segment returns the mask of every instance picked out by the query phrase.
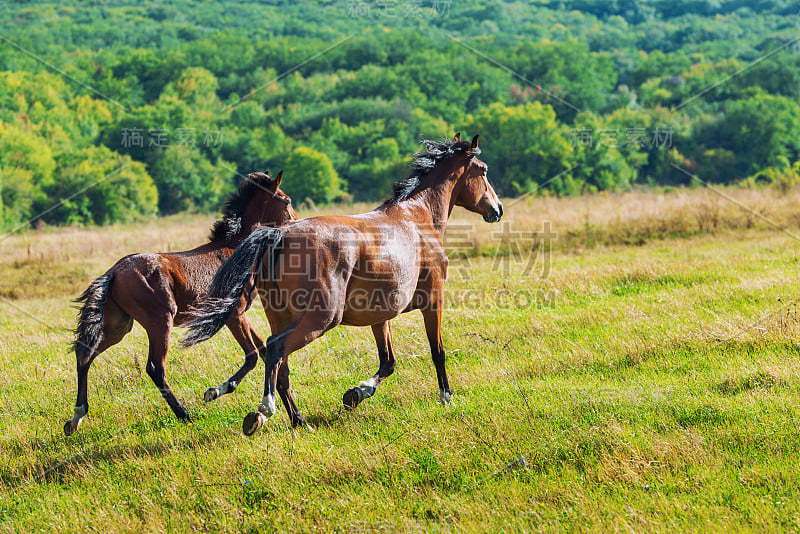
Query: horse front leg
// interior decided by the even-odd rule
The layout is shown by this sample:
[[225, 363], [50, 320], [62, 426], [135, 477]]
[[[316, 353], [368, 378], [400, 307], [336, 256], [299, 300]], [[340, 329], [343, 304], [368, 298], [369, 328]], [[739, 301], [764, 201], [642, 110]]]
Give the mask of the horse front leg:
[[350, 389], [343, 395], [343, 405], [349, 409], [354, 409], [361, 401], [374, 395], [380, 383], [394, 372], [395, 364], [395, 356], [393, 352], [391, 329], [389, 320], [384, 322], [376, 324], [371, 327], [374, 335], [378, 351], [379, 361], [379, 368], [376, 374], [369, 379], [365, 381], [360, 382], [358, 386]]
[[247, 374], [254, 369], [257, 364], [260, 352], [265, 349], [264, 341], [255, 330], [247, 317], [243, 314], [234, 316], [230, 319], [227, 325], [233, 336], [245, 352], [245, 360], [242, 366], [227, 380], [219, 386], [207, 389], [204, 395], [204, 401], [208, 403], [226, 394], [233, 393]]
[[442, 312], [440, 305], [432, 308], [427, 308], [422, 310], [426, 332], [430, 345], [433, 362], [436, 370], [439, 389], [439, 394], [440, 402], [444, 405], [449, 405], [452, 401], [452, 394], [448, 380], [445, 363], [445, 352], [441, 336]]

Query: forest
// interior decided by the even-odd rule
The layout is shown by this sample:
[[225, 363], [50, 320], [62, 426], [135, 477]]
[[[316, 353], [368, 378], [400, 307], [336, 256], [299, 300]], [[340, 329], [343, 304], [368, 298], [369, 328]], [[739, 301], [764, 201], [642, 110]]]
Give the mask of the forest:
[[248, 171], [286, 169], [285, 189], [296, 201], [312, 206], [337, 202], [380, 201], [401, 176], [422, 139], [479, 134], [490, 179], [502, 197], [530, 194], [564, 196], [639, 188], [697, 185], [692, 175], [708, 183], [788, 188], [800, 177], [800, 65], [797, 5], [783, 0], [575, 0], [518, 2], [440, 1], [341, 2], [321, 1], [207, 2], [53, 1], [0, 1], [0, 226], [5, 232], [36, 225], [99, 225], [183, 212], [213, 212]]

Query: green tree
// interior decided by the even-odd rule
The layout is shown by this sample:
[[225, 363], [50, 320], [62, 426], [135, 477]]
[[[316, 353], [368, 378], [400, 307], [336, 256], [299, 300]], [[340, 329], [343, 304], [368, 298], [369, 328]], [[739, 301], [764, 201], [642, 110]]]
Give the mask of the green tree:
[[365, 146], [362, 162], [351, 166], [347, 175], [347, 183], [356, 200], [361, 201], [374, 200], [388, 195], [391, 190], [391, 184], [401, 178], [403, 171], [407, 164], [406, 160], [402, 157], [396, 140], [392, 138], [384, 138]]
[[[694, 133], [695, 140], [697, 147], [695, 151], [698, 155], [712, 149], [724, 149], [735, 156], [734, 175], [727, 176], [729, 180], [749, 176], [768, 166], [780, 166], [783, 157], [792, 162], [800, 159], [800, 105], [793, 99], [785, 97], [762, 94], [742, 100], [730, 101], [725, 108], [725, 114], [718, 119], [698, 125]], [[712, 169], [706, 169], [707, 172], [717, 172]]]
[[225, 129], [224, 142], [218, 151], [222, 158], [227, 161], [233, 162], [240, 173], [245, 174], [256, 171], [275, 169], [285, 161], [293, 146], [293, 139], [286, 136], [275, 123], [252, 129]]
[[[592, 143], [573, 143], [577, 151], [577, 167], [572, 174], [582, 183], [581, 189], [589, 192], [609, 190], [621, 190], [628, 186], [635, 178], [636, 174], [629, 163], [634, 164], [644, 164], [648, 156], [637, 151], [633, 145], [626, 147], [625, 129], [620, 127], [613, 121], [606, 121], [590, 112], [584, 112], [576, 117], [576, 131], [589, 131], [592, 135]], [[627, 158], [621, 154], [619, 150], [626, 150]], [[630, 122], [626, 124], [636, 124], [636, 122]], [[597, 132], [603, 133], [598, 137]]]
[[309, 147], [297, 147], [291, 153], [286, 163], [286, 173], [290, 178], [286, 183], [284, 189], [291, 197], [300, 202], [310, 199], [315, 203], [322, 204], [329, 203], [344, 193], [344, 186], [330, 160], [325, 154]]
[[[498, 102], [482, 109], [468, 124], [469, 131], [480, 135], [481, 157], [489, 166], [490, 179], [501, 196], [511, 196], [526, 192], [566, 171], [575, 164], [575, 153], [570, 141], [571, 137], [569, 130], [557, 121], [553, 107], [539, 102], [532, 102], [519, 106], [506, 106]], [[569, 179], [569, 172], [552, 182], [556, 190]]]
[[208, 108], [213, 104], [216, 99], [216, 91], [218, 87], [218, 82], [214, 74], [204, 68], [196, 67], [191, 67], [184, 70], [176, 81], [167, 85], [162, 94], [169, 95], [173, 95], [192, 106]]
[[82, 224], [105, 224], [129, 221], [156, 214], [158, 205], [158, 192], [144, 165], [101, 146], [87, 148], [71, 153], [64, 154], [58, 161], [59, 166], [58, 179], [46, 190], [51, 201], [63, 201], [62, 206], [50, 213], [44, 219], [51, 223]]
[[508, 61], [513, 69], [545, 91], [537, 91], [536, 98], [553, 106], [560, 119], [570, 121], [581, 109], [600, 110], [605, 108], [608, 96], [616, 85], [617, 77], [611, 57], [606, 54], [590, 52], [586, 43], [572, 39], [565, 43], [545, 41], [536, 43], [528, 41], [523, 43], [508, 55]]
[[169, 214], [187, 210], [200, 211], [212, 211], [218, 209], [223, 194], [232, 187], [230, 164], [223, 161], [213, 164], [202, 156], [197, 149], [184, 145], [172, 145], [159, 152], [149, 169], [158, 190], [159, 210], [162, 214]]
[[13, 221], [23, 221], [33, 216], [35, 212], [47, 208], [48, 200], [45, 189], [53, 183], [56, 164], [50, 147], [45, 139], [30, 132], [0, 121], [0, 167], [5, 185], [2, 191], [3, 203], [7, 208], [6, 217]]

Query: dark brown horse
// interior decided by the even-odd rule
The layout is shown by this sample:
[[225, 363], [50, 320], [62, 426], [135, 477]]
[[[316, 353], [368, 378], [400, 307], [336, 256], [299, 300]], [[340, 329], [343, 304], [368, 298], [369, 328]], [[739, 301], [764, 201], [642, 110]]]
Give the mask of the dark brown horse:
[[375, 392], [380, 383], [393, 372], [395, 364], [389, 320], [404, 312], [421, 309], [438, 379], [441, 401], [447, 404], [452, 396], [445, 368], [445, 354], [441, 337], [443, 293], [449, 262], [442, 242], [446, 224], [454, 205], [481, 214], [487, 222], [496, 222], [502, 217], [502, 205], [487, 179], [487, 167], [478, 157], [477, 135], [471, 142], [462, 142], [458, 134], [452, 143], [424, 141], [426, 151], [415, 154], [409, 177], [395, 185], [393, 196], [376, 209], [363, 215], [315, 217], [296, 221], [278, 229], [258, 229], [240, 245], [215, 276], [208, 293], [188, 325], [191, 331], [184, 343], [190, 345], [209, 339], [237, 313], [237, 305], [254, 275], [273, 334], [267, 341], [265, 389], [261, 405], [244, 419], [243, 430], [246, 435], [254, 434], [276, 410], [275, 393], [277, 389], [294, 426], [305, 421], [299, 412], [289, 382], [288, 356], [338, 325], [371, 326], [378, 345], [379, 369], [373, 377], [344, 393], [343, 404], [351, 409]]
[[[77, 399], [73, 418], [65, 422], [64, 431], [68, 436], [76, 431], [88, 411], [87, 390], [88, 371], [93, 361], [99, 354], [120, 341], [131, 330], [134, 319], [145, 328], [149, 341], [149, 352], [146, 370], [179, 420], [190, 421], [190, 416], [174, 395], [165, 377], [165, 363], [172, 328], [186, 322], [190, 308], [205, 294], [216, 271], [242, 241], [259, 225], [279, 226], [297, 218], [289, 198], [279, 188], [282, 172], [274, 179], [264, 173], [252, 173], [228, 199], [223, 209], [223, 216], [213, 227], [209, 242], [197, 248], [185, 252], [136, 254], [122, 258], [102, 276], [93, 281], [77, 301], [82, 302], [74, 346], [77, 362]], [[259, 350], [265, 350], [264, 343], [244, 313], [254, 297], [252, 290], [238, 300], [226, 323], [232, 334], [245, 352], [245, 363], [221, 388], [211, 388], [204, 394], [207, 402], [223, 394], [233, 392], [244, 376], [257, 364]]]

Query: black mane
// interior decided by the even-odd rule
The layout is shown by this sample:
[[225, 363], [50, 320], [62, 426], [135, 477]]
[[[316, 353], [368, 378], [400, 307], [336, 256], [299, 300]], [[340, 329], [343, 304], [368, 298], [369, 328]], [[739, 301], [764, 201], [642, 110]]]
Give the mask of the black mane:
[[253, 173], [246, 179], [242, 180], [237, 190], [228, 196], [222, 208], [222, 217], [213, 224], [209, 238], [210, 242], [233, 239], [241, 230], [241, 220], [246, 207], [258, 191], [264, 189], [272, 182], [272, 178], [266, 173]]
[[448, 159], [461, 152], [469, 152], [473, 155], [478, 155], [481, 151], [477, 146], [473, 150], [469, 141], [457, 141], [453, 142], [443, 141], [423, 140], [421, 143], [426, 150], [414, 154], [411, 161], [409, 175], [405, 178], [394, 183], [392, 196], [385, 201], [390, 204], [408, 199], [424, 178], [439, 162]]

